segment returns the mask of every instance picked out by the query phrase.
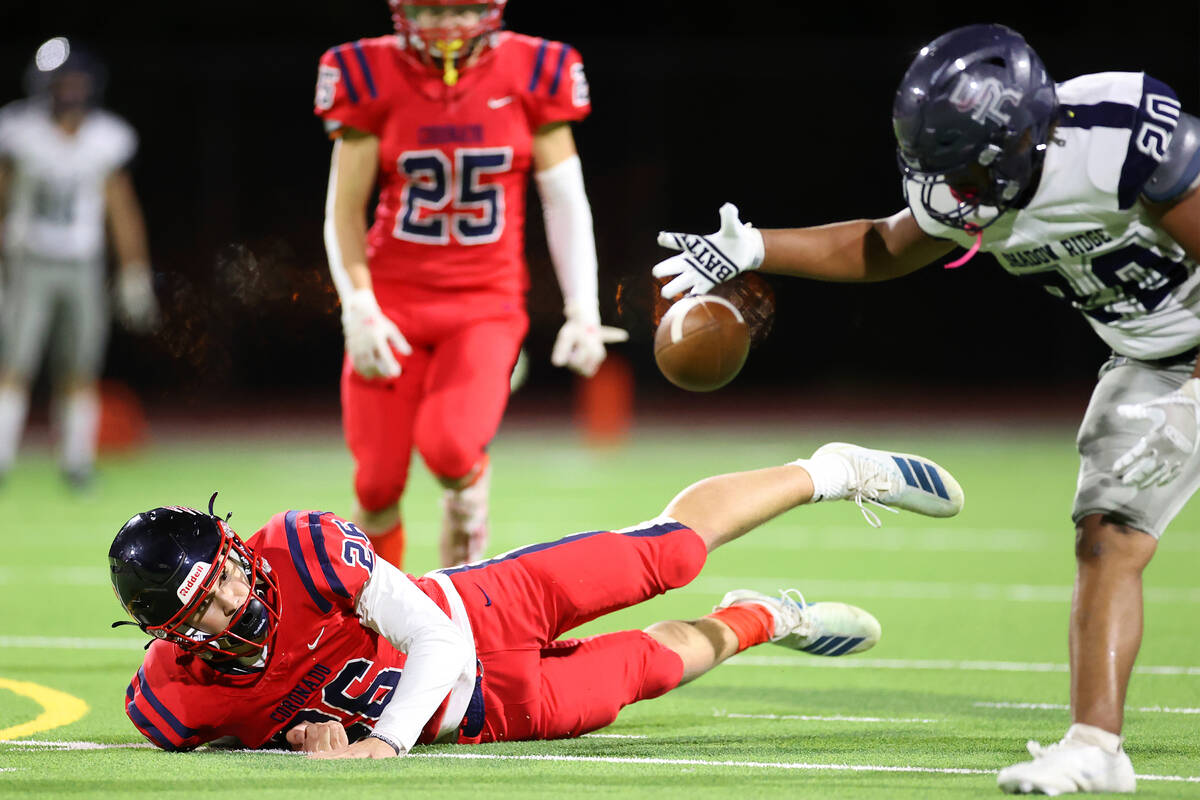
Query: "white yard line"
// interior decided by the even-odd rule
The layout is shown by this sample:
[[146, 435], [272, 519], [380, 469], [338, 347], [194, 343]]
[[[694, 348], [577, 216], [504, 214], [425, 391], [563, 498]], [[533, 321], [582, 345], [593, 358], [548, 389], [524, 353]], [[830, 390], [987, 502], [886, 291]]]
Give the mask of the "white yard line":
[[[977, 701], [973, 705], [977, 707], [1005, 709], [1040, 710], [1051, 710], [1056, 711], [1069, 710], [1068, 704], [1000, 702]], [[1179, 708], [1155, 706], [1148, 707], [1127, 707], [1125, 711], [1134, 711], [1146, 713], [1161, 713], [1195, 715], [1200, 713], [1200, 708]]]
[[[820, 771], [943, 774], [968, 775], [995, 775], [995, 770], [926, 767], [907, 765], [829, 764], [789, 762], [722, 761], [718, 760], [589, 756], [545, 754], [514, 755], [460, 752], [440, 752], [436, 753], [410, 753], [407, 758], [513, 761], [534, 761], [564, 763], [599, 763], [637, 765], [799, 770]], [[128, 748], [153, 748], [147, 743], [107, 744], [77, 741], [66, 742], [18, 740], [0, 742], [7, 745], [23, 746], [29, 751], [98, 750]], [[1138, 780], [1200, 783], [1200, 776], [1181, 776], [1137, 775]], [[302, 755], [283, 750], [238, 750], [213, 752], [236, 752], [242, 754], [271, 755]]]
[[[786, 656], [747, 655], [743, 653], [728, 660], [725, 664], [736, 666], [768, 667], [827, 668], [849, 668], [915, 670], [987, 671], [1044, 673], [1069, 673], [1069, 666], [1063, 663], [1014, 662], [917, 659], [878, 659], [854, 657], [842, 658], [801, 658]], [[1200, 666], [1134, 666], [1134, 674], [1170, 676], [1200, 676]]]
[[832, 715], [802, 715], [754, 714], [727, 712], [716, 710], [713, 716], [721, 718], [740, 719], [787, 720], [840, 722], [871, 723], [935, 723], [945, 721], [941, 719], [923, 718], [893, 718]]

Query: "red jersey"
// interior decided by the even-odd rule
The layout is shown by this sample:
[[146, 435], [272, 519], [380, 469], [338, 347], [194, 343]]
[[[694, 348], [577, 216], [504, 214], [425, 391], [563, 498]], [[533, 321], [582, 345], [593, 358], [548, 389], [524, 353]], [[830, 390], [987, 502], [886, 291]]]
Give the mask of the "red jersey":
[[462, 70], [457, 85], [446, 87], [439, 72], [421, 66], [403, 52], [404, 39], [395, 35], [356, 41], [327, 50], [320, 62], [314, 109], [333, 137], [348, 126], [379, 137], [379, 200], [366, 243], [371, 278], [438, 289], [497, 288], [519, 293], [527, 288], [524, 248], [526, 190], [532, 165], [532, 139], [538, 129], [550, 123], [583, 119], [591, 109], [580, 55], [567, 44], [502, 31], [478, 65]]
[[[246, 747], [285, 746], [284, 733], [298, 723], [337, 720], [346, 728], [352, 742], [366, 735], [389, 702], [401, 676], [406, 657], [377, 632], [363, 625], [355, 612], [355, 599], [374, 570], [375, 556], [368, 539], [357, 527], [328, 513], [291, 511], [275, 515], [246, 545], [264, 557], [279, 585], [281, 616], [265, 669], [253, 674], [233, 675], [214, 670], [206, 661], [167, 641], [155, 640], [126, 692], [126, 712], [136, 727], [152, 742], [165, 750], [186, 750], [221, 737], [234, 736]], [[412, 579], [448, 614], [446, 596], [431, 578]], [[442, 721], [444, 702], [422, 731], [420, 742], [434, 741]]]

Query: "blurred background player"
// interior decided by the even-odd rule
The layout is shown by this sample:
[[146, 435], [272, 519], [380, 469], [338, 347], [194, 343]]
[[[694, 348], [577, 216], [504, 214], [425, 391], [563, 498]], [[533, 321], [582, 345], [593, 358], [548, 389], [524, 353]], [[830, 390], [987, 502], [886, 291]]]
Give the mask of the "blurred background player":
[[[526, 186], [533, 171], [543, 207], [549, 249], [564, 301], [565, 321], [553, 347], [552, 362], [590, 377], [605, 358], [605, 344], [626, 339], [625, 331], [600, 326], [592, 216], [569, 123], [586, 117], [591, 107], [580, 56], [568, 45], [500, 30], [505, 1], [391, 0], [396, 35], [356, 41], [331, 49], [321, 58], [314, 107], [334, 141], [326, 207], [325, 240], [332, 276], [341, 300], [346, 352], [341, 381], [344, 432], [355, 461], [356, 522], [372, 537], [376, 550], [395, 565], [403, 564], [404, 534], [399, 505], [414, 444], [445, 489], [440, 554], [444, 566], [475, 560], [486, 551], [489, 470], [486, 447], [498, 428], [509, 395], [509, 378], [528, 327], [524, 296], [527, 286], [524, 244]], [[366, 207], [378, 181], [380, 197], [368, 232]]]
[[137, 149], [137, 135], [124, 119], [99, 108], [106, 77], [102, 64], [60, 36], [42, 44], [26, 74], [27, 99], [0, 108], [0, 212], [3, 216], [4, 289], [0, 333], [0, 475], [11, 469], [27, 415], [31, 384], [48, 343], [53, 340], [51, 364], [60, 432], [60, 464], [66, 481], [79, 488], [88, 484], [93, 472], [99, 414], [98, 380], [107, 342], [109, 308], [105, 288], [106, 220], [119, 267], [114, 281], [118, 315], [127, 328], [149, 331], [158, 320], [158, 305], [153, 291], [143, 216], [126, 166]]
[[1143, 631], [1142, 575], [1165, 528], [1200, 486], [1200, 363], [1200, 191], [1200, 120], [1183, 112], [1174, 89], [1141, 72], [1087, 74], [1056, 85], [1023, 37], [1003, 25], [972, 25], [949, 32], [920, 50], [894, 96], [893, 121], [908, 208], [886, 219], [849, 221], [812, 228], [757, 231], [739, 220], [734, 205], [721, 207], [721, 230], [712, 236], [660, 233], [659, 244], [683, 251], [654, 267], [655, 277], [672, 277], [662, 294], [705, 290], [749, 268], [834, 281], [882, 281], [907, 275], [962, 246], [968, 253], [946, 267], [959, 267], [980, 250], [993, 252], [1006, 271], [1032, 280], [1079, 311], [1114, 354], [1102, 368], [1076, 440], [1081, 460], [1073, 511], [1077, 571], [1070, 618], [1071, 725], [1060, 743], [1045, 747], [1029, 741], [1030, 760], [999, 771], [1000, 788], [1013, 793], [1132, 792], [1137, 782], [1121, 736], [1125, 697]]

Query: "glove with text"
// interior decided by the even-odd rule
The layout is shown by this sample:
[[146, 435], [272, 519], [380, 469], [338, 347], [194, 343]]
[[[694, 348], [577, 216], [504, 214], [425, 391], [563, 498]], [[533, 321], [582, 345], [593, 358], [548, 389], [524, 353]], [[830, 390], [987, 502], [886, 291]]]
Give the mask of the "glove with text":
[[703, 294], [717, 284], [728, 280], [745, 271], [758, 268], [764, 257], [764, 247], [761, 233], [751, 225], [740, 221], [737, 206], [726, 202], [719, 210], [721, 228], [710, 236], [660, 231], [657, 241], [660, 246], [682, 252], [656, 264], [651, 273], [657, 278], [675, 277], [662, 288], [662, 296], [669, 298], [681, 293]]

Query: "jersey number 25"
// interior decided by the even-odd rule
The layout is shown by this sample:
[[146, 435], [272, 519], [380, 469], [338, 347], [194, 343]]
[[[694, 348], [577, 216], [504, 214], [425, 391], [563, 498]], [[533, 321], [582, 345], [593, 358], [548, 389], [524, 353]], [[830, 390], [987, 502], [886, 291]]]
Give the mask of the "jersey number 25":
[[513, 155], [511, 146], [494, 148], [463, 148], [455, 150], [453, 162], [442, 150], [420, 150], [403, 153], [398, 160], [398, 171], [407, 177], [393, 233], [397, 239], [425, 244], [446, 245], [452, 240], [463, 245], [475, 245], [495, 242], [502, 236], [505, 218], [505, 194], [503, 185], [483, 182], [484, 175], [508, 172], [511, 168]]

